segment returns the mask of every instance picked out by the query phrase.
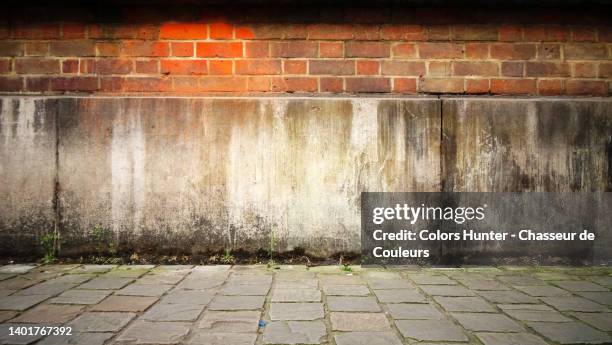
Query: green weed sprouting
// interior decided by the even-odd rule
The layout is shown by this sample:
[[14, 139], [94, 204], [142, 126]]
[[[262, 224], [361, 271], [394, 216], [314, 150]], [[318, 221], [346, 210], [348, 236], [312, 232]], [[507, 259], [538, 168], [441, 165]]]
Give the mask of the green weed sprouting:
[[43, 262], [46, 264], [54, 262], [56, 259], [56, 252], [55, 248], [56, 240], [56, 235], [53, 233], [47, 233], [41, 237], [40, 243], [42, 247], [44, 256], [43, 257]]

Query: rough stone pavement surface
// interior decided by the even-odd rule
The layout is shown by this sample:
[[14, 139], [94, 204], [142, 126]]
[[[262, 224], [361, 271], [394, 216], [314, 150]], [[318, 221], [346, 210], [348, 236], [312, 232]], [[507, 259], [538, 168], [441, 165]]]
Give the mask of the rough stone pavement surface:
[[[439, 344], [480, 345], [612, 344], [612, 268], [538, 267], [478, 267], [443, 269], [411, 267], [386, 269], [353, 267], [349, 273], [336, 266], [308, 267], [295, 265], [269, 269], [263, 265], [239, 266], [69, 265], [51, 265], [21, 264], [0, 266], [0, 344], [76, 344], [97, 345], [150, 344], [253, 345], [276, 344], [377, 345]], [[10, 334], [19, 328], [27, 330], [38, 326], [72, 327], [72, 335]]]

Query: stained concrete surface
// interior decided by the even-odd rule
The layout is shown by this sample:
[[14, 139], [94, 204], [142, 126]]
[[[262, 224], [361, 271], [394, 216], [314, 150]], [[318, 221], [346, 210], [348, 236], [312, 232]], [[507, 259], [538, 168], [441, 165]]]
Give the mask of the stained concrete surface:
[[[40, 234], [54, 230], [55, 223], [62, 239], [62, 254], [75, 255], [100, 251], [100, 244], [141, 252], [167, 253], [231, 249], [269, 249], [271, 233], [278, 251], [302, 248], [311, 254], [323, 256], [345, 251], [359, 251], [360, 222], [359, 209], [361, 191], [611, 191], [612, 103], [609, 99], [409, 98], [320, 98], [312, 97], [258, 98], [46, 97], [2, 97], [2, 131], [0, 172], [2, 193], [12, 197], [2, 199], [0, 237], [4, 256], [32, 252], [39, 247]], [[9, 123], [21, 129], [7, 130]]]

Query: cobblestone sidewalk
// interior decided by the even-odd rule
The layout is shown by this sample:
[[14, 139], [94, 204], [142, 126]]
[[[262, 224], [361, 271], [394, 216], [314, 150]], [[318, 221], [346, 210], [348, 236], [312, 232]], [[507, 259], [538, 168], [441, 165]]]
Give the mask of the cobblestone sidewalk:
[[[495, 267], [455, 269], [363, 269], [355, 266], [350, 273], [333, 266], [308, 268], [301, 266], [283, 266], [272, 271], [263, 266], [121, 266], [88, 265], [11, 265], [0, 267], [0, 344], [189, 344], [224, 345], [288, 344], [373, 345], [428, 344], [540, 345], [547, 344], [612, 344], [612, 269], [541, 268]], [[72, 336], [10, 335], [11, 327], [40, 325], [72, 327]]]

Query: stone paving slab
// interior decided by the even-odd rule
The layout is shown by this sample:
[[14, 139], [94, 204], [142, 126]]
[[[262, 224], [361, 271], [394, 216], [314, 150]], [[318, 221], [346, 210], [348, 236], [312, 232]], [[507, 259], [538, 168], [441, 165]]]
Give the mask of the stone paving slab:
[[153, 304], [158, 301], [157, 297], [128, 296], [110, 296], [103, 301], [96, 305], [91, 308], [91, 310], [96, 311], [105, 311], [128, 312], [140, 312], [145, 310]]
[[79, 304], [84, 305], [97, 304], [113, 292], [106, 290], [69, 290], [56, 297], [50, 300], [50, 303], [63, 304]]
[[[262, 265], [242, 266], [200, 266], [30, 265], [18, 266], [0, 266], [0, 291], [0, 344], [77, 344], [100, 345], [165, 344], [247, 345], [281, 344], [370, 345], [444, 345], [521, 345], [600, 344], [612, 343], [612, 269], [494, 267], [441, 268], [401, 267], [387, 269], [353, 267], [352, 273], [343, 272], [336, 266], [305, 267], [295, 265], [269, 269]], [[73, 337], [11, 337], [6, 335], [6, 326], [34, 326], [39, 325], [73, 326]]]
[[391, 332], [347, 332], [345, 333], [339, 333], [335, 335], [335, 339], [336, 345], [402, 345], [401, 341], [397, 335]]
[[462, 329], [453, 323], [447, 320], [399, 320], [395, 323], [401, 333], [404, 337], [422, 341], [451, 341], [456, 342], [469, 340]]
[[282, 344], [286, 345], [299, 344], [321, 344], [327, 333], [325, 323], [321, 320], [316, 320], [314, 321], [274, 321], [267, 325], [264, 332], [263, 339], [263, 344]]
[[481, 332], [519, 332], [524, 331], [524, 328], [519, 324], [507, 316], [502, 314], [476, 313], [452, 313], [452, 315], [458, 322], [461, 325], [467, 330]]
[[117, 339], [118, 343], [145, 344], [178, 344], [189, 332], [191, 327], [190, 323], [169, 322], [169, 323], [137, 321], [128, 327]]
[[604, 344], [612, 342], [612, 338], [607, 334], [601, 331], [599, 331], [585, 324], [577, 322], [564, 323], [544, 322], [531, 322], [527, 325], [545, 337], [561, 344]]
[[252, 334], [244, 333], [211, 333], [205, 332], [201, 330], [196, 330], [192, 336], [189, 340], [185, 342], [186, 344], [199, 345], [254, 345], [257, 338], [257, 334], [253, 333]]
[[309, 320], [322, 319], [324, 316], [324, 309], [322, 303], [271, 303], [269, 312], [271, 320]]
[[394, 289], [392, 290], [374, 290], [374, 293], [379, 301], [382, 303], [426, 303], [426, 297], [414, 289]]
[[211, 333], [248, 333], [257, 331], [261, 313], [260, 311], [216, 311], [206, 310], [203, 315], [199, 324], [198, 327], [206, 330]]

